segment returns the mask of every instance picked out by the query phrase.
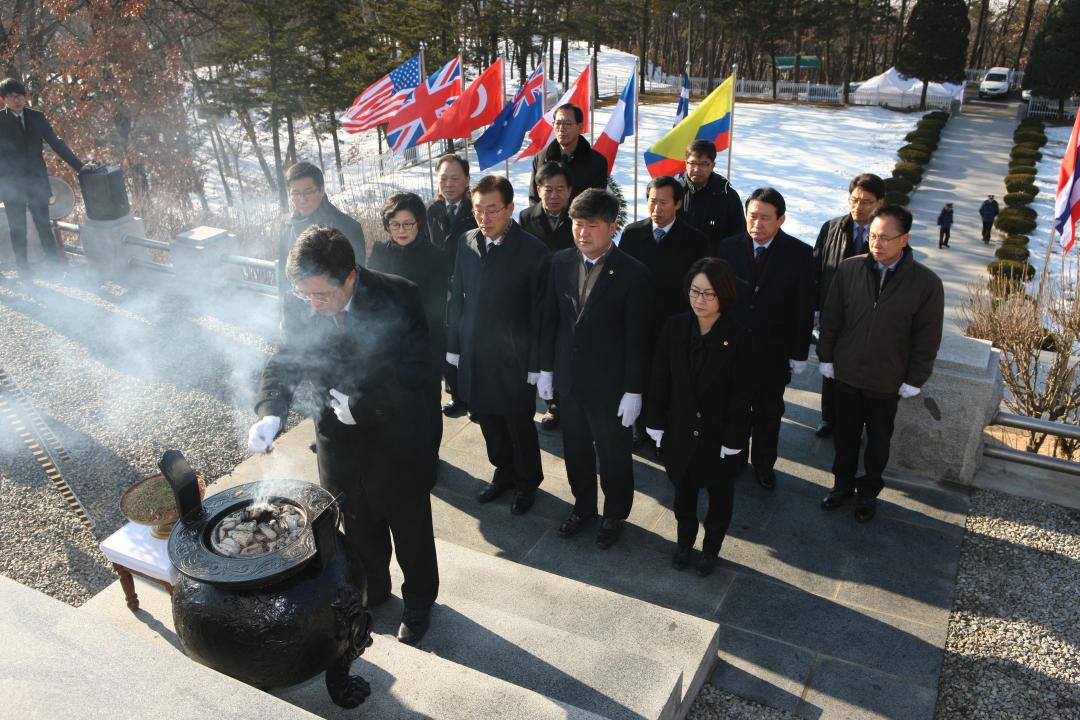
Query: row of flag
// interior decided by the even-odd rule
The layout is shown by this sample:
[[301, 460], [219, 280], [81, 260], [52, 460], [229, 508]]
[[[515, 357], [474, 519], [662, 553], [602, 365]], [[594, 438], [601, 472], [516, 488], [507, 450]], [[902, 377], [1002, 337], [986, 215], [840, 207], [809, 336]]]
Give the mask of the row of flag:
[[[582, 132], [587, 134], [591, 99], [591, 68], [586, 67], [551, 110], [544, 112], [545, 68], [540, 64], [508, 102], [503, 99], [503, 60], [499, 58], [463, 90], [461, 58], [457, 55], [428, 78], [423, 78], [422, 57], [418, 53], [361, 92], [341, 118], [341, 127], [352, 135], [384, 124], [390, 150], [397, 152], [434, 140], [469, 137], [473, 131], [488, 126], [475, 144], [481, 171], [504, 161], [528, 158], [544, 150], [554, 138], [554, 110], [569, 103], [582, 109], [585, 119]], [[689, 79], [685, 74], [674, 128], [645, 153], [646, 166], [652, 176], [680, 174], [683, 170], [685, 147], [695, 139], [713, 140], [719, 150], [727, 149], [731, 139], [732, 81], [729, 77], [689, 114]], [[607, 160], [610, 175], [619, 146], [636, 131], [636, 69], [627, 81], [609, 121], [594, 145]], [[518, 154], [527, 138], [528, 146]]]

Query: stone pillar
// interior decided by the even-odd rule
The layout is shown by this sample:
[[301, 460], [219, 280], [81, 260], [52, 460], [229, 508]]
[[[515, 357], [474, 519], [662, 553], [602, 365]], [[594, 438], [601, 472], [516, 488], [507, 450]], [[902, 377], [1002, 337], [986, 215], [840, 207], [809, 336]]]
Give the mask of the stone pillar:
[[149, 248], [127, 243], [123, 239], [128, 236], [141, 238], [145, 237], [145, 229], [142, 219], [129, 214], [118, 219], [110, 220], [99, 220], [87, 219], [80, 227], [80, 238], [88, 263], [103, 276], [114, 277], [126, 273], [131, 259], [151, 260]]
[[228, 266], [223, 263], [222, 258], [227, 254], [234, 237], [223, 229], [207, 226], [198, 226], [178, 234], [170, 245], [172, 265], [177, 278], [184, 278], [185, 283], [199, 286], [205, 289], [224, 285], [227, 278]]

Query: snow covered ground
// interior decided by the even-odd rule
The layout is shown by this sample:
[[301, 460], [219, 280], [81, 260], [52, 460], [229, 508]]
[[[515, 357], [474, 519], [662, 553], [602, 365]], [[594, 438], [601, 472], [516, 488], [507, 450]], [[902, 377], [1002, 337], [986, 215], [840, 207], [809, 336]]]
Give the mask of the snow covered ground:
[[[1057, 187], [1059, 171], [1071, 131], [1071, 126], [1046, 127], [1048, 142], [1042, 149], [1043, 158], [1036, 166], [1036, 184], [1039, 192], [1031, 206], [1037, 213], [1037, 228], [1030, 234], [1029, 249], [1031, 256], [1028, 261], [1040, 272], [1043, 266], [1051, 231], [1054, 213], [1054, 198]], [[1048, 269], [1051, 276], [1063, 278], [1072, 287], [1076, 287], [1080, 262], [1080, 242], [1065, 254], [1056, 234]]]

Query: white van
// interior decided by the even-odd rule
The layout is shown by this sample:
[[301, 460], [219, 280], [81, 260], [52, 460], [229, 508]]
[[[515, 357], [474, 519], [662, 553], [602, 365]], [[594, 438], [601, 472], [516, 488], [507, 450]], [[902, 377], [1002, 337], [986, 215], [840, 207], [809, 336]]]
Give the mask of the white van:
[[992, 67], [986, 74], [979, 85], [978, 94], [980, 99], [985, 97], [996, 98], [1004, 98], [1008, 95], [1010, 88], [1011, 71], [1007, 68], [1003, 67]]

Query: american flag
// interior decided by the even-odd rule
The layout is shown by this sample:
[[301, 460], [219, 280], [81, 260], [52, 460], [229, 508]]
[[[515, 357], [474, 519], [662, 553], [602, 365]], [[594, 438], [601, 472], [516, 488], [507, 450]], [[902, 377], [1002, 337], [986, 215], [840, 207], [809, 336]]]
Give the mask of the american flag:
[[449, 62], [413, 89], [401, 104], [388, 123], [386, 129], [387, 140], [393, 153], [415, 146], [418, 140], [434, 123], [441, 114], [462, 93], [462, 76], [459, 56], [454, 56]]
[[420, 55], [417, 54], [381, 78], [363, 91], [353, 102], [341, 119], [341, 126], [347, 133], [354, 134], [373, 128], [389, 120], [405, 102], [412, 90], [420, 84], [421, 74]]

